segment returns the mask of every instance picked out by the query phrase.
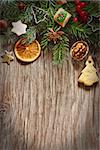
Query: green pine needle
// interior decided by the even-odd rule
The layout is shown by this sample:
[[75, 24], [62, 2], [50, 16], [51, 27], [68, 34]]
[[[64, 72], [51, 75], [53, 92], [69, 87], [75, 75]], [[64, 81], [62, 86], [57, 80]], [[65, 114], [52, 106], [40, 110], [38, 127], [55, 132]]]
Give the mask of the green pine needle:
[[25, 38], [24, 43], [28, 43], [28, 44], [32, 43], [32, 40], [33, 42], [36, 38], [36, 31], [35, 27], [31, 27], [28, 29], [27, 30], [26, 34], [25, 34], [21, 37]]
[[63, 35], [62, 38], [61, 42], [60, 40], [55, 46], [54, 44], [53, 51], [53, 63], [55, 64], [59, 64], [63, 62], [63, 61], [66, 57], [69, 51], [69, 40], [67, 36]]

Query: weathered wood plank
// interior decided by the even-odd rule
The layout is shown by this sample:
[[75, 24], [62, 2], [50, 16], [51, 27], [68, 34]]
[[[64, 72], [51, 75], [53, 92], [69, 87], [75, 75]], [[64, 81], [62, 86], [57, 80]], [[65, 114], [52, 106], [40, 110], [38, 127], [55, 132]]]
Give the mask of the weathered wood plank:
[[78, 87], [77, 83], [77, 79], [79, 75], [80, 71], [83, 67], [83, 64], [78, 65], [78, 64], [73, 65], [71, 60], [59, 66], [54, 66], [51, 62], [51, 58], [50, 54], [44, 54], [42, 53], [40, 58], [32, 64], [26, 65], [20, 65], [16, 60], [9, 66], [5, 64], [0, 64], [0, 150], [98, 150], [99, 148], [99, 100], [100, 96], [99, 91], [99, 84], [96, 85], [89, 89], [85, 89], [85, 87]]

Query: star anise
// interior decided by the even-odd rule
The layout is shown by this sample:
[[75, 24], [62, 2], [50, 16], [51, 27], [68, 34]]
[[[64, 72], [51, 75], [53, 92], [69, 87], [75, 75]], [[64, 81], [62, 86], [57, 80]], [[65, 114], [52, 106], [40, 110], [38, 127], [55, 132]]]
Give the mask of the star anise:
[[59, 30], [61, 28], [59, 28], [55, 31], [51, 28], [49, 28], [49, 31], [47, 36], [49, 41], [53, 41], [55, 45], [60, 38], [61, 40], [61, 36], [65, 33], [64, 32]]

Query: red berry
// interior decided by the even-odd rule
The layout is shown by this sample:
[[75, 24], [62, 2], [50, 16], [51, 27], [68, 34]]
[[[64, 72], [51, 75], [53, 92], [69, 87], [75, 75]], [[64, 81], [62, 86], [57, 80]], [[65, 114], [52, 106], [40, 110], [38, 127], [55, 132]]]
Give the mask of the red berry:
[[87, 14], [86, 17], [85, 15], [82, 19], [83, 22], [87, 22], [88, 18]]
[[85, 14], [81, 16], [80, 17], [81, 22], [87, 22], [88, 18], [88, 14], [86, 13], [87, 14], [83, 13]]
[[81, 17], [87, 16], [89, 14], [85, 11], [81, 11], [80, 14]]
[[76, 5], [80, 3], [80, 0], [75, 0], [75, 3]]
[[76, 10], [79, 14], [81, 11], [81, 6], [79, 5], [76, 6]]
[[84, 8], [87, 4], [84, 2], [80, 2], [79, 4], [81, 8]]
[[78, 22], [78, 18], [76, 17], [74, 17], [73, 20], [73, 22]]

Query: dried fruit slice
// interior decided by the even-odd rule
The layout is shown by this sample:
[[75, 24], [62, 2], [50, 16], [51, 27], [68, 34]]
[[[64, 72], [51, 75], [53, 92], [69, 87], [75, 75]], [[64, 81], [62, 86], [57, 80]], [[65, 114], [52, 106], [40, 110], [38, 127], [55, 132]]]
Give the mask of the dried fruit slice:
[[37, 40], [33, 41], [31, 44], [25, 44], [23, 43], [23, 39], [22, 39], [18, 40], [19, 41], [15, 44], [15, 48], [14, 51], [15, 49], [15, 54], [18, 59], [24, 62], [31, 62], [35, 60], [39, 57], [41, 50], [41, 48], [39, 43]]

